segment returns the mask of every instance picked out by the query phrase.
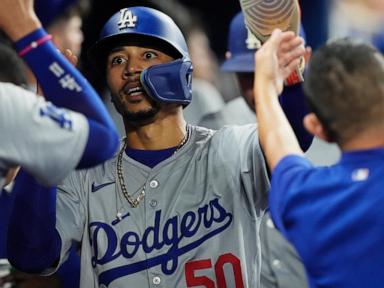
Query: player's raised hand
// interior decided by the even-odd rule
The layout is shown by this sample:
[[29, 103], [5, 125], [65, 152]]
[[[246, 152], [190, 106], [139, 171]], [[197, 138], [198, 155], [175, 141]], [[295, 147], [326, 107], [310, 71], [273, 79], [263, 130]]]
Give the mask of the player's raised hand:
[[275, 29], [270, 37], [256, 53], [255, 64], [257, 67], [257, 73], [255, 73], [255, 95], [262, 93], [261, 89], [265, 89], [277, 96], [281, 94], [285, 79], [300, 65], [300, 61], [307, 52], [307, 51], [304, 47], [304, 41], [301, 37], [295, 36], [294, 32], [290, 31], [283, 32], [279, 29]]
[[12, 40], [16, 41], [22, 37], [42, 26], [36, 15], [33, 7], [34, 3], [34, 0], [0, 0], [0, 28], [5, 31]]

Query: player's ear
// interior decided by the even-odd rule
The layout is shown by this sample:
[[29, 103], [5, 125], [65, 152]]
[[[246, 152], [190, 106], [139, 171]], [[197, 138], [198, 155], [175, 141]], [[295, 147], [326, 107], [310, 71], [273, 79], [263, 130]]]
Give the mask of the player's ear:
[[327, 142], [331, 142], [331, 138], [328, 135], [324, 127], [321, 123], [317, 116], [313, 113], [310, 113], [305, 116], [303, 120], [304, 124], [304, 126], [307, 130], [309, 132], [320, 139], [325, 141]]

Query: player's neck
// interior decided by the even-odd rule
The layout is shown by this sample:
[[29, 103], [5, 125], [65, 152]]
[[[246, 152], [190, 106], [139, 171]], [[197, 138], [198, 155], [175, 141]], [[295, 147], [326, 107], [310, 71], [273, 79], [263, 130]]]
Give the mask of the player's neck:
[[160, 114], [154, 122], [141, 126], [137, 127], [126, 125], [126, 134], [128, 143], [128, 147], [136, 149], [153, 150], [159, 150], [177, 146], [184, 138], [186, 131], [186, 123], [182, 115], [182, 112], [169, 115], [162, 115]]
[[382, 129], [374, 129], [362, 131], [358, 132], [358, 136], [357, 136], [352, 139], [341, 145], [341, 149], [344, 151], [363, 150], [375, 148], [384, 147], [384, 128]]

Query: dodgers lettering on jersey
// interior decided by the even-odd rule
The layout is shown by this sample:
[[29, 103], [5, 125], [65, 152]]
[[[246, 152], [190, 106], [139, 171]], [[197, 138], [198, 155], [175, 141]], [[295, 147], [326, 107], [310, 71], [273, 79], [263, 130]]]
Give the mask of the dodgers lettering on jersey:
[[[140, 248], [146, 253], [150, 253], [154, 250], [165, 251], [158, 256], [105, 271], [99, 275], [99, 283], [107, 286], [115, 279], [124, 276], [159, 265], [165, 275], [172, 275], [178, 267], [178, 257], [189, 252], [199, 246], [204, 242], [225, 230], [232, 222], [232, 215], [221, 206], [218, 199], [213, 199], [209, 204], [199, 208], [195, 211], [187, 211], [181, 218], [175, 216], [165, 221], [161, 220], [161, 210], [156, 211], [154, 225], [146, 228], [142, 237], [133, 231], [129, 231], [123, 235], [119, 244], [118, 238], [113, 228], [117, 223], [111, 223], [112, 225], [106, 223], [98, 222], [90, 223], [89, 228], [91, 232], [91, 243], [93, 243], [93, 249], [92, 266], [103, 265], [119, 257], [129, 259], [133, 258]], [[106, 236], [107, 240], [107, 249], [103, 255], [99, 255], [98, 240]], [[188, 245], [180, 246], [180, 241], [186, 238], [192, 238]], [[131, 219], [125, 217], [127, 222]], [[162, 228], [160, 223], [165, 223]]]
[[81, 256], [82, 266], [81, 287], [142, 287], [169, 287], [259, 287], [261, 256], [258, 243], [258, 233], [262, 212], [266, 204], [266, 193], [269, 184], [264, 161], [257, 141], [254, 124], [240, 129], [228, 129], [214, 133], [210, 130], [191, 126], [191, 137], [187, 144], [174, 155], [150, 169], [123, 154], [124, 175], [130, 195], [137, 195], [145, 185], [146, 195], [136, 209], [131, 207], [121, 193], [116, 175], [116, 157], [93, 169], [75, 172], [59, 188], [57, 210], [57, 227], [63, 242], [62, 260], [72, 241], [81, 242]]

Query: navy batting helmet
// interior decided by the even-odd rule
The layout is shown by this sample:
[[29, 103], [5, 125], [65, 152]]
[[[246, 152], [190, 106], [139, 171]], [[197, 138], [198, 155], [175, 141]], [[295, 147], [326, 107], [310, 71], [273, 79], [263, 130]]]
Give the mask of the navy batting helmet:
[[[221, 70], [229, 72], [254, 72], [255, 66], [254, 55], [256, 51], [259, 46], [259, 42], [246, 27], [243, 13], [239, 11], [239, 13], [235, 15], [230, 24], [228, 39], [228, 43], [226, 55], [226, 59], [221, 66]], [[304, 31], [302, 27], [300, 27], [300, 35], [305, 39]]]
[[163, 51], [177, 59], [169, 63], [152, 66], [142, 71], [140, 78], [142, 84], [148, 95], [156, 100], [167, 103], [174, 103], [181, 104], [185, 106], [191, 102], [192, 92], [191, 93], [192, 70], [193, 70], [188, 51], [186, 41], [182, 33], [173, 20], [165, 14], [157, 10], [147, 7], [142, 7], [137, 6], [122, 9], [111, 17], [104, 26], [100, 34], [99, 40], [90, 48], [88, 55], [91, 61], [98, 66], [99, 69], [105, 69], [106, 62], [106, 58], [110, 51], [117, 46], [136, 44], [160, 43]]

